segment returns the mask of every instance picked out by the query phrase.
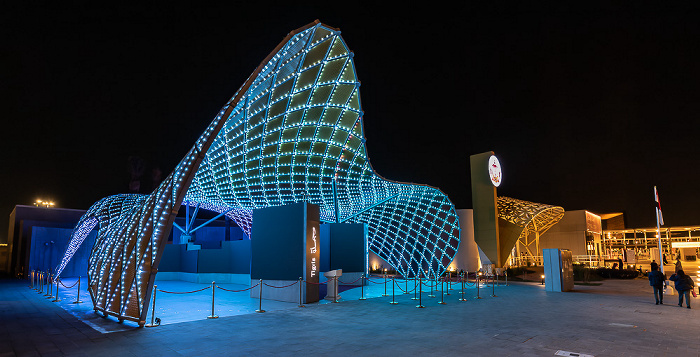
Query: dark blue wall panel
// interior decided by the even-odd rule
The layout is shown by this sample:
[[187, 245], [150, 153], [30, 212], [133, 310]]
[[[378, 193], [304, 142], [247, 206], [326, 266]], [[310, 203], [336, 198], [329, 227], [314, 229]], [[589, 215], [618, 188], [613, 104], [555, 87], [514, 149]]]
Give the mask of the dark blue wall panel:
[[304, 252], [306, 235], [305, 212], [305, 202], [283, 206], [271, 207], [253, 210], [253, 224], [251, 232], [251, 279], [294, 280], [304, 276]]
[[158, 267], [158, 271], [167, 272], [178, 272], [182, 271], [181, 263], [182, 255], [182, 245], [167, 244], [164, 251], [162, 256]]
[[229, 250], [229, 272], [239, 274], [249, 274], [251, 266], [251, 241], [247, 239], [239, 240], [222, 243], [222, 247]]
[[216, 249], [186, 250], [186, 245], [176, 244], [170, 244], [166, 245], [159, 267], [159, 271], [166, 272], [214, 273], [249, 274], [251, 257], [250, 250], [250, 240], [242, 240], [223, 242], [221, 248]]
[[321, 257], [320, 272], [326, 272], [330, 270], [330, 224], [320, 224], [320, 244], [321, 248], [320, 253], [321, 253]]
[[181, 250], [181, 271], [191, 273], [198, 273], [198, 251], [196, 250], [186, 251], [186, 245], [178, 245]]
[[330, 232], [330, 270], [342, 269], [346, 272], [364, 272], [366, 267], [367, 245], [367, 234], [366, 225], [362, 224], [329, 224]]
[[[70, 236], [72, 232], [72, 228], [58, 228], [33, 226], [31, 229], [31, 243], [29, 265], [30, 269], [45, 271], [49, 269], [53, 271], [59, 264], [70, 240]], [[96, 234], [95, 230], [86, 237], [84, 242], [75, 253], [73, 257], [63, 270], [61, 276], [65, 278], [68, 277], [87, 276], [87, 270], [88, 258], [94, 245]]]

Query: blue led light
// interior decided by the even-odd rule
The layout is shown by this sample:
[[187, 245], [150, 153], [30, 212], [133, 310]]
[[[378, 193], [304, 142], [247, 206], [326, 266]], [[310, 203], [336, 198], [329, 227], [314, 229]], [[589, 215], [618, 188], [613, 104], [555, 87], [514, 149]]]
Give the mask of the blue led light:
[[58, 270], [59, 274], [89, 231], [98, 225], [98, 235], [89, 262], [89, 282], [96, 309], [127, 318], [138, 319], [145, 316], [158, 254], [168, 235], [175, 215], [182, 203], [226, 214], [250, 236], [253, 209], [307, 201], [321, 206], [321, 220], [368, 224], [369, 249], [388, 262], [400, 273], [410, 277], [427, 270], [433, 275], [444, 272], [456, 253], [459, 242], [459, 222], [454, 207], [446, 195], [434, 187], [390, 181], [375, 174], [367, 156], [358, 81], [353, 58], [339, 32], [321, 24], [312, 24], [293, 32], [225, 105], [183, 159], [155, 192], [148, 195], [115, 195], [100, 200], [89, 209], [73, 233], [71, 243]]

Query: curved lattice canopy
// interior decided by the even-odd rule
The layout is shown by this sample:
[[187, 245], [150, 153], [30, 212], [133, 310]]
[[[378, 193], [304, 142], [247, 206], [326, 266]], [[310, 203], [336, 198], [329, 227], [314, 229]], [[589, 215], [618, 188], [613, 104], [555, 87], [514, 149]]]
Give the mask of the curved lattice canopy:
[[541, 234], [555, 224], [563, 217], [564, 211], [563, 207], [520, 200], [508, 197], [498, 197], [497, 203], [498, 217], [518, 226], [524, 229], [522, 234], [527, 234], [537, 232]]
[[[539, 245], [539, 236], [545, 232], [562, 218], [564, 214], [564, 209], [559, 206], [550, 205], [520, 200], [508, 197], [498, 197], [497, 204], [499, 222], [499, 232], [501, 243], [501, 258], [507, 257], [515, 244], [519, 241], [523, 246], [529, 256], [536, 256], [539, 248], [535, 247], [533, 253], [529, 246], [533, 244]], [[531, 235], [535, 236], [534, 240], [530, 240]]]
[[227, 214], [249, 235], [253, 209], [305, 201], [319, 205], [323, 221], [364, 223], [368, 225], [369, 248], [404, 274], [411, 276], [425, 270], [438, 275], [447, 267], [456, 253], [459, 242], [459, 224], [454, 207], [446, 195], [434, 187], [389, 181], [377, 175], [369, 163], [365, 146], [359, 88], [353, 58], [338, 30], [316, 22], [290, 33], [261, 64], [219, 113], [185, 157], [157, 190], [149, 195], [121, 195], [108, 197], [94, 204], [75, 229], [70, 246], [59, 269], [58, 274], [92, 227], [98, 226], [98, 238], [90, 258], [89, 281], [96, 309], [125, 318], [144, 319], [157, 266], [174, 218], [181, 203]]

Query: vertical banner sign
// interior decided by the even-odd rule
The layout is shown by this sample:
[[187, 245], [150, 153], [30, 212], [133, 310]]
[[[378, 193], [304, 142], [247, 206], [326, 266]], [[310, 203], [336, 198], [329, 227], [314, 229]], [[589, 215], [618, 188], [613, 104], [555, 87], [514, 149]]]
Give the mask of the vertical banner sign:
[[306, 262], [305, 279], [308, 283], [306, 284], [306, 293], [305, 302], [316, 302], [319, 298], [319, 284], [318, 286], [320, 271], [320, 211], [318, 205], [307, 204], [306, 209], [306, 241], [305, 256]]
[[483, 252], [491, 262], [496, 264], [496, 268], [501, 268], [510, 252], [510, 247], [501, 252], [499, 236], [499, 232], [497, 208], [497, 192], [496, 188], [502, 184], [502, 173], [500, 163], [492, 151], [482, 153], [470, 156], [471, 182], [473, 215], [474, 229], [474, 237], [475, 241]]

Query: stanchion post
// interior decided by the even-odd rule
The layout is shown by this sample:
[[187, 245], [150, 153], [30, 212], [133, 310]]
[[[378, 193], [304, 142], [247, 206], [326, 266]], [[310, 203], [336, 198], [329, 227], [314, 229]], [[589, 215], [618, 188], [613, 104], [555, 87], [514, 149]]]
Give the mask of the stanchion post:
[[212, 291], [212, 300], [211, 315], [206, 318], [210, 319], [215, 319], [219, 317], [218, 315], [215, 315], [215, 290], [216, 286], [214, 281], [212, 281], [212, 287], [211, 285]]
[[480, 296], [480, 284], [479, 286], [480, 278], [481, 278], [480, 274], [476, 274], [476, 281], [477, 291], [477, 295], [476, 299], [483, 299]]
[[505, 286], [508, 286], [508, 278], [507, 271], [504, 272], [505, 280]]
[[339, 277], [335, 276], [333, 278], [335, 282], [334, 287], [334, 292], [333, 290], [334, 296], [334, 300], [331, 302], [334, 303], [338, 303], [337, 296], [338, 298], [338, 278]]
[[422, 279], [419, 275], [419, 305], [416, 306], [416, 308], [424, 308], [426, 307], [422, 305]]
[[54, 279], [56, 283], [56, 287], [55, 299], [51, 301], [53, 302], [58, 302], [62, 301], [59, 297], [59, 287], [60, 279], [56, 278], [57, 279]]
[[[492, 278], [492, 293], [491, 297], [497, 297], [497, 295], [495, 293], [495, 285], [496, 285], [493, 280], [493, 276]], [[495, 276], [497, 276], [496, 274]]]
[[450, 293], [449, 290], [451, 290], [451, 272], [448, 272], [448, 275], [444, 278], [448, 278], [447, 285], [447, 287], [445, 295], [448, 295], [449, 297]]
[[392, 277], [392, 302], [391, 300], [390, 304], [394, 305], [399, 303], [395, 302], [395, 279], [396, 278]]
[[460, 273], [461, 290], [460, 295], [461, 293], [461, 297], [457, 300], [460, 301], [467, 301], [464, 294], [464, 277], [463, 272], [461, 275]]
[[441, 278], [441, 301], [437, 303], [442, 304], [447, 304], [444, 301], [444, 278]]
[[306, 307], [303, 305], [302, 290], [302, 277], [299, 277], [299, 281], [298, 279], [299, 285], [299, 303], [298, 307], [302, 307], [300, 308]]
[[414, 298], [413, 296], [412, 300], [419, 300], [419, 298], [417, 296], [418, 289], [417, 284], [416, 285], [417, 279], [415, 275], [414, 276], [413, 280], [414, 282]]
[[384, 281], [385, 279], [384, 286], [384, 294], [381, 296], [388, 296], [387, 291], [387, 271], [388, 270], [384, 269]]
[[408, 274], [404, 274], [405, 286], [405, 292], [404, 290], [403, 294], [409, 294], [408, 287], [408, 277], [406, 275]]
[[[78, 282], [77, 296], [76, 301], [73, 302], [73, 304], [83, 303], [82, 302], [80, 299], [81, 282], [81, 278], [79, 275]], [[155, 299], [155, 290], [154, 292], [154, 301]]]
[[[150, 324], [146, 324], [145, 327], [155, 327], [159, 326], [159, 324], [155, 324], [155, 313], [156, 299], [157, 285], [154, 285], [153, 290], [152, 310], [152, 315], [151, 322]], [[77, 303], [78, 301], [74, 302]]]
[[40, 294], [43, 293], [43, 279], [42, 274], [44, 274], [40, 272], [39, 274], [38, 272], [38, 283], [39, 289], [37, 289]]
[[432, 298], [436, 297], [435, 296], [433, 293], [433, 288], [432, 281], [431, 277], [432, 279], [431, 273], [428, 273], [428, 282], [430, 286], [430, 294], [428, 296]]
[[262, 297], [263, 281], [261, 278], [259, 281], [259, 309], [255, 310], [255, 312], [262, 313], [263, 313], [266, 311], [262, 309]]
[[45, 296], [44, 294], [45, 297], [50, 299], [54, 297], [52, 295], [53, 291], [52, 286], [53, 286], [52, 275], [49, 273], [47, 273], [47, 290]]
[[364, 298], [364, 293], [365, 277], [365, 273], [363, 273], [361, 277], [361, 298], [358, 300], [366, 300], [365, 296]]

